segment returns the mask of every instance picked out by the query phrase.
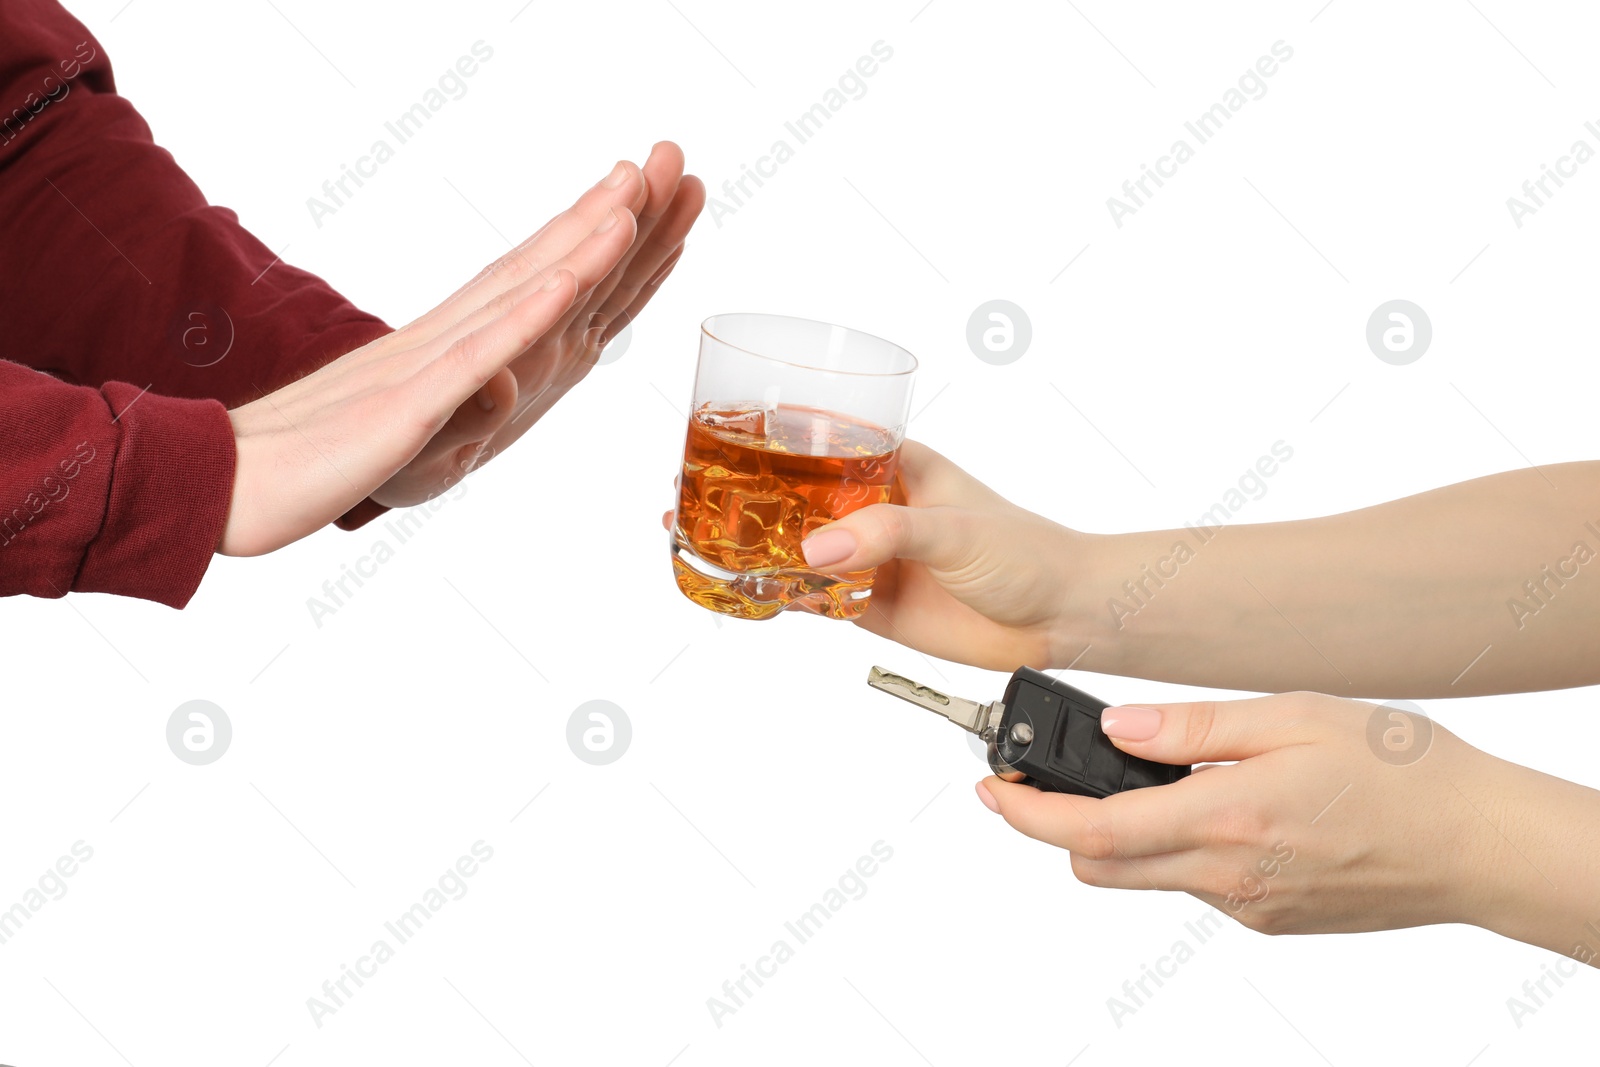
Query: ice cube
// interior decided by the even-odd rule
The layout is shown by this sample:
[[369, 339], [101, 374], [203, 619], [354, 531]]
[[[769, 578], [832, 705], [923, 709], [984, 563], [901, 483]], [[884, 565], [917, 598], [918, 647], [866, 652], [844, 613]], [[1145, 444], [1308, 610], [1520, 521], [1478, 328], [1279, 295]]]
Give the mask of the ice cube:
[[766, 412], [762, 410], [747, 410], [733, 411], [705, 411], [701, 413], [701, 421], [708, 427], [714, 429], [723, 429], [762, 437], [766, 437]]

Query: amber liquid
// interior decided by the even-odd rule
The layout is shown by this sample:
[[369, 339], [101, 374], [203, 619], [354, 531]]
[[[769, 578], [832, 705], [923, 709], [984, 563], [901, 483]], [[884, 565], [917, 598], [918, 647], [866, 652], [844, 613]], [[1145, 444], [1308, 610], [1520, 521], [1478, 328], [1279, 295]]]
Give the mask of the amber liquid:
[[673, 543], [673, 561], [678, 587], [694, 602], [724, 614], [753, 619], [767, 618], [789, 607], [842, 619], [855, 618], [867, 609], [873, 571], [825, 576], [808, 569], [799, 545], [817, 529], [860, 508], [889, 500], [897, 459], [895, 435], [882, 428], [822, 410], [782, 405], [769, 409], [708, 404], [696, 410], [689, 424]]

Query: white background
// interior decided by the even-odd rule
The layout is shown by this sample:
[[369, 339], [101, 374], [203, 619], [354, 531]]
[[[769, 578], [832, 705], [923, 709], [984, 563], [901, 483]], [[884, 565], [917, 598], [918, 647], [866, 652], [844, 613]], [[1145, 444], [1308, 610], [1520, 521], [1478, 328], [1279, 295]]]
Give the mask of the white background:
[[[1504, 469], [1594, 456], [1596, 162], [1518, 229], [1504, 202], [1600, 118], [1594, 12], [1574, 4], [1319, 2], [1214, 6], [950, 1], [776, 5], [709, 0], [352, 5], [290, 0], [80, 0], [72, 6], [108, 48], [124, 91], [204, 190], [283, 254], [396, 324], [422, 312], [608, 170], [664, 136], [678, 140], [715, 195], [881, 39], [894, 57], [745, 207], [699, 224], [676, 275], [634, 330], [631, 347], [445, 505], [320, 629], [306, 602], [383, 533], [327, 531], [264, 560], [217, 560], [187, 611], [93, 595], [0, 607], [9, 686], [0, 761], [0, 908], [15, 902], [77, 840], [95, 855], [0, 953], [0, 1057], [18, 1065], [455, 1063], [896, 1064], [1193, 1062], [1516, 1064], [1588, 1049], [1594, 974], [1582, 973], [1518, 1028], [1505, 1002], [1556, 956], [1465, 927], [1275, 940], [1229, 924], [1119, 1029], [1105, 1003], [1207, 910], [1188, 896], [1092, 890], [1073, 881], [1066, 854], [1015, 835], [971, 795], [983, 769], [961, 734], [863, 685], [874, 662], [989, 700], [1005, 677], [923, 658], [851, 627], [811, 618], [721, 624], [675, 591], [658, 514], [669, 505], [701, 318], [723, 310], [766, 310], [833, 320], [894, 338], [922, 358], [912, 431], [1024, 505], [1094, 532], [1174, 526], [1199, 516], [1280, 438], [1295, 453], [1240, 522], [1325, 514]], [[1504, 757], [1596, 785], [1593, 691], [1425, 703], [1452, 730]], [[1256, 99], [1119, 230], [1104, 203], [1281, 39], [1295, 51]], [[319, 230], [305, 204], [481, 38], [495, 54], [430, 124]], [[495, 857], [320, 1029], [306, 1004], [480, 838]], [[705, 1004], [881, 839], [894, 858], [737, 1013], [715, 1026]], [[214, 700], [232, 718], [233, 745], [217, 764], [193, 768], [167, 750], [166, 719], [189, 699]], [[591, 698], [615, 701], [632, 719], [632, 747], [610, 767], [580, 763], [564, 740], [569, 714]], [[1363, 340], [1371, 310], [1400, 297], [1432, 316], [1433, 347], [1409, 367], [1380, 363]], [[1015, 364], [990, 366], [967, 350], [967, 315], [993, 297], [1027, 309], [1034, 342]], [[1076, 682], [1112, 702], [1196, 696], [1195, 690], [1079, 673]]]

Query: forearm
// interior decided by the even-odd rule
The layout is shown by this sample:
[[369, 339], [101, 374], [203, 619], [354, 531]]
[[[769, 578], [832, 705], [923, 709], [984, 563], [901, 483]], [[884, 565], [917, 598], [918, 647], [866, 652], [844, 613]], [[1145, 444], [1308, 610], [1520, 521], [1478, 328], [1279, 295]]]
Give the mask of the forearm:
[[1073, 584], [1054, 656], [1061, 666], [1078, 656], [1083, 669], [1219, 688], [1264, 691], [1308, 689], [1348, 696], [1427, 697], [1561, 688], [1600, 682], [1600, 581], [1586, 573], [1600, 553], [1600, 462], [1583, 462], [1502, 473], [1349, 513], [1296, 522], [1088, 537], [1074, 545]]
[[[7, 247], [26, 254], [0, 255], [0, 289], [8, 295], [4, 357], [73, 383], [99, 387], [109, 382], [129, 382], [153, 396], [215, 400], [230, 408], [252, 401], [389, 332], [383, 321], [356, 308], [319, 278], [281, 261], [225, 208], [210, 204], [170, 154], [154, 143], [144, 119], [116, 90], [109, 59], [98, 41], [54, 0], [16, 0], [0, 9], [0, 87], [6, 98], [31, 102], [0, 130], [0, 212], [7, 220]], [[385, 510], [368, 499], [337, 522], [352, 529]]]
[[320, 279], [281, 261], [227, 209], [212, 204], [167, 151], [155, 144], [144, 118], [117, 91], [109, 59], [100, 43], [54, 0], [16, 0], [0, 8], [0, 87], [6, 101], [32, 102], [0, 127], [0, 214], [7, 222], [7, 255], [0, 255], [0, 287], [6, 294], [7, 347], [1, 356], [85, 386], [125, 380], [161, 396], [216, 399], [231, 408], [255, 399], [388, 332], [386, 324], [352, 305]]

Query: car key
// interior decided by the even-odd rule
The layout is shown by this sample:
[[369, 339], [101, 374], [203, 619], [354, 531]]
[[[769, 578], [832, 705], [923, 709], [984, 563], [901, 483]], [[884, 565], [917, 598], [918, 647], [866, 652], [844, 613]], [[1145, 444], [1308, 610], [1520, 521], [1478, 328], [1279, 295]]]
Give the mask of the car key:
[[1022, 666], [1012, 675], [1001, 700], [985, 704], [943, 693], [877, 666], [870, 669], [868, 685], [936, 713], [986, 741], [990, 766], [999, 777], [1046, 790], [1101, 798], [1124, 790], [1173, 783], [1192, 773], [1189, 765], [1170, 765], [1141, 758], [1119, 750], [1100, 728], [1100, 715], [1108, 704], [1040, 671]]

